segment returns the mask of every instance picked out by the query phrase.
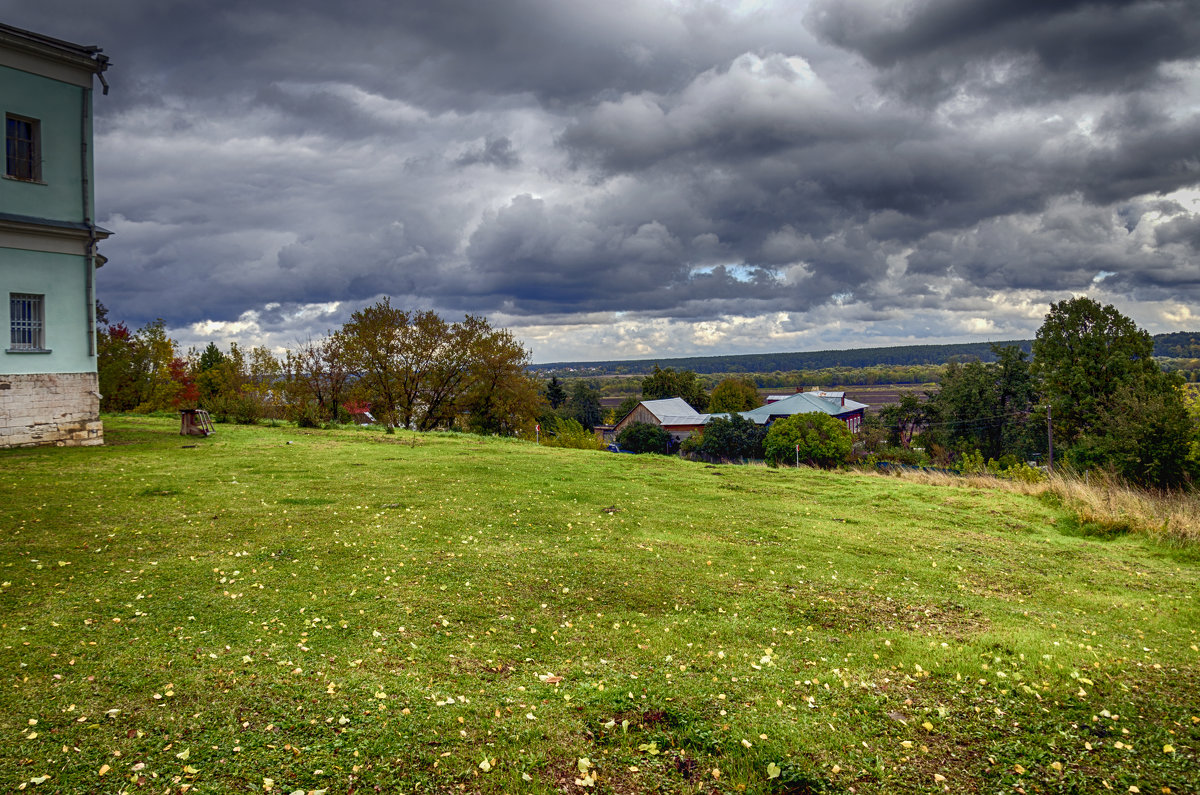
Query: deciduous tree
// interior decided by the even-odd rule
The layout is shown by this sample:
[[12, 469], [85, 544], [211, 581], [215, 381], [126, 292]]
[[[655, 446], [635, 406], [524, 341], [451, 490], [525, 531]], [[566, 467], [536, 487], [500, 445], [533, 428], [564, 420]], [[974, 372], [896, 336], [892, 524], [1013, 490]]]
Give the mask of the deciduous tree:
[[307, 416], [304, 412], [304, 406], [315, 404], [317, 416], [326, 420], [337, 420], [342, 410], [341, 406], [348, 392], [351, 374], [340, 348], [343, 339], [333, 333], [316, 340], [311, 339], [286, 352], [283, 364], [284, 377], [290, 406], [294, 414]]
[[651, 400], [678, 397], [689, 403], [696, 411], [703, 412], [707, 409], [708, 397], [695, 372], [688, 370], [677, 371], [669, 367], [663, 370], [656, 364], [653, 372], [642, 380], [642, 396], [644, 400]]
[[978, 451], [986, 458], [999, 458], [1007, 453], [1023, 457], [1030, 447], [1026, 432], [1036, 398], [1027, 358], [1018, 347], [992, 347], [998, 358], [996, 363], [969, 362], [965, 364], [951, 363], [943, 374], [938, 390], [931, 396], [924, 409], [931, 423], [930, 434], [937, 444], [960, 453]]
[[[388, 425], [394, 427], [401, 422], [401, 397], [406, 394], [403, 385], [407, 363], [405, 341], [400, 331], [409, 324], [409, 315], [401, 309], [391, 306], [389, 297], [353, 313], [350, 320], [335, 333], [337, 348], [347, 369], [357, 373], [368, 388], [381, 419]], [[411, 410], [404, 410], [406, 428], [411, 417]]]
[[762, 406], [764, 402], [759, 394], [755, 383], [747, 377], [727, 378], [718, 383], [709, 396], [707, 411], [713, 413], [747, 411]]
[[471, 372], [472, 382], [465, 399], [469, 428], [478, 433], [509, 434], [531, 430], [544, 403], [538, 391], [536, 382], [527, 372], [529, 353], [520, 342], [508, 330], [493, 330], [481, 337], [477, 345]]
[[798, 456], [801, 463], [827, 468], [835, 467], [846, 462], [852, 449], [852, 435], [844, 423], [824, 413], [815, 412], [795, 415], [777, 420], [771, 425], [764, 442], [764, 453], [767, 463], [773, 466], [794, 462]]
[[1152, 357], [1153, 343], [1149, 335], [1111, 305], [1103, 305], [1087, 297], [1076, 297], [1052, 305], [1033, 343], [1033, 373], [1039, 380], [1043, 400], [1051, 407], [1055, 441], [1069, 446], [1089, 434], [1102, 430], [1099, 425], [1102, 409], [1107, 401], [1125, 387], [1135, 387], [1148, 378], [1158, 377], [1159, 369]]
[[734, 413], [729, 418], [713, 417], [704, 427], [698, 451], [710, 458], [720, 460], [753, 459], [763, 457], [763, 444], [768, 430], [751, 420]]
[[634, 422], [625, 427], [617, 437], [618, 445], [623, 449], [638, 453], [653, 453], [666, 454], [670, 453], [671, 438], [668, 432], [658, 425], [640, 422]]
[[1196, 461], [1190, 456], [1197, 431], [1181, 394], [1182, 385], [1165, 374], [1151, 386], [1125, 385], [1109, 398], [1100, 410], [1099, 419], [1104, 431], [1083, 437], [1070, 454], [1074, 464], [1084, 467], [1096, 466], [1110, 469], [1134, 484], [1155, 488], [1180, 488], [1197, 476]]

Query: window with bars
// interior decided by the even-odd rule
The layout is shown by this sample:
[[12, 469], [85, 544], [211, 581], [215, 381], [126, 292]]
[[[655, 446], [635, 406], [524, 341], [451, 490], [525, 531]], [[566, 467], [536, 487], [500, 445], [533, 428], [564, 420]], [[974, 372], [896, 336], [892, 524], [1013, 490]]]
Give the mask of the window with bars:
[[10, 351], [45, 351], [44, 322], [44, 295], [12, 293], [10, 297]]
[[40, 135], [39, 122], [33, 119], [6, 114], [6, 175], [12, 178], [29, 181], [41, 181]]

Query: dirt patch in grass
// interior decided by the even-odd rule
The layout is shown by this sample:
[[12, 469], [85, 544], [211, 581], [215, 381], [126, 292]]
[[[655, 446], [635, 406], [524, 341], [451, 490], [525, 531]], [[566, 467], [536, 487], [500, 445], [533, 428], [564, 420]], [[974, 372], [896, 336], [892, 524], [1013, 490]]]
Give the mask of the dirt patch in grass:
[[493, 681], [510, 677], [516, 669], [511, 663], [500, 661], [485, 661], [468, 658], [456, 658], [450, 661], [451, 673], [455, 675], [465, 675], [476, 676], [485, 681]]
[[567, 793], [580, 793], [611, 792], [620, 795], [636, 795], [650, 790], [642, 780], [638, 772], [629, 771], [628, 766], [602, 758], [590, 760], [595, 764], [595, 786], [584, 786], [575, 782], [583, 779], [578, 767], [578, 759], [552, 761], [538, 773], [538, 777], [547, 782], [552, 782], [556, 791]]
[[[788, 609], [806, 623], [828, 630], [854, 632], [867, 630], [916, 632], [951, 637], [957, 640], [965, 640], [987, 631], [989, 624], [986, 618], [962, 605], [951, 602], [942, 603], [889, 601], [887, 597], [871, 592], [851, 591], [830, 595], [816, 593], [803, 586], [785, 586], [780, 589], [797, 597], [797, 603]], [[798, 601], [806, 595], [811, 598], [806, 605]]]

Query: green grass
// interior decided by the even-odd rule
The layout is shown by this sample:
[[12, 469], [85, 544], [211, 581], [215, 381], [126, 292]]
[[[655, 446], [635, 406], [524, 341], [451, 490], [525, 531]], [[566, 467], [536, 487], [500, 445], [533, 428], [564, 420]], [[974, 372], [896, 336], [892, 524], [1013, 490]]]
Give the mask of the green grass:
[[[105, 448], [0, 451], [0, 790], [43, 792], [254, 792], [271, 791], [618, 792], [1130, 792], [1200, 792], [1200, 568], [1194, 550], [1158, 545], [1142, 536], [1089, 536], [1053, 501], [980, 488], [927, 485], [857, 474], [710, 466], [668, 458], [558, 449], [468, 436], [225, 426], [209, 439], [184, 439], [169, 419], [108, 417]], [[580, 758], [591, 760], [595, 787], [581, 787]]]

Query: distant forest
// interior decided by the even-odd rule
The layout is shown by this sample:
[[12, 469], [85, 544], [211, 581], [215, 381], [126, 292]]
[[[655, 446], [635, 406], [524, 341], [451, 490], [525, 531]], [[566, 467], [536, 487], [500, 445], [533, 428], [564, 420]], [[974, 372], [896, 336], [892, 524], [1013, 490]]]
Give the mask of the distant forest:
[[[567, 376], [641, 375], [650, 373], [654, 366], [692, 371], [700, 374], [729, 373], [761, 374], [765, 373], [840, 368], [864, 368], [882, 366], [912, 367], [972, 361], [993, 362], [996, 358], [991, 349], [992, 343], [901, 346], [803, 352], [582, 362], [561, 362], [529, 365], [529, 370], [547, 378], [552, 375]], [[1154, 356], [1178, 360], [1200, 359], [1200, 332], [1176, 332], [1154, 336]], [[999, 346], [1016, 346], [1027, 353], [1031, 352], [1032, 340], [1012, 340], [993, 343]], [[1171, 368], [1194, 369], [1183, 362], [1170, 362]]]

